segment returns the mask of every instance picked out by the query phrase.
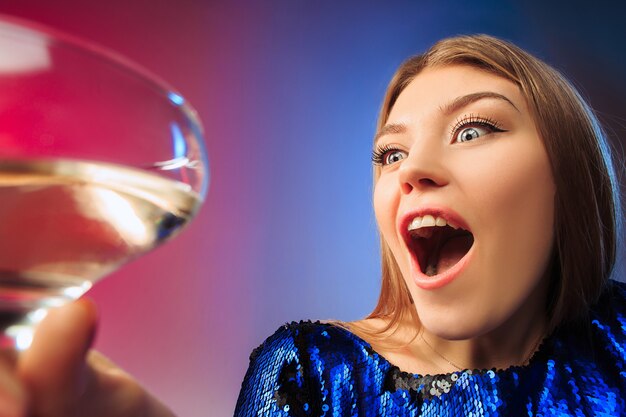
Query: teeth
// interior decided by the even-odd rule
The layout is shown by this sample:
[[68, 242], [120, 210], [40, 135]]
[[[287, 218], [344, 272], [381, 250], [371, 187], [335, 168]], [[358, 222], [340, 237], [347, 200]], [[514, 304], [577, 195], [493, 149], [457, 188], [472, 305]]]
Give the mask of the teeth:
[[[430, 215], [425, 215], [422, 219], [421, 227], [431, 227], [436, 225], [436, 221], [434, 216]], [[444, 219], [443, 222], [447, 224]]]
[[414, 218], [408, 227], [408, 231], [416, 230], [421, 228], [437, 226], [442, 227], [448, 225], [456, 229], [457, 227], [449, 223], [444, 219], [440, 217], [435, 217], [431, 215], [426, 215], [422, 217], [418, 216]]
[[414, 218], [410, 224], [409, 223], [408, 230], [410, 231], [418, 229], [421, 227], [422, 219], [421, 217], [418, 217]]
[[435, 225], [438, 226], [445, 226], [447, 225], [447, 221], [439, 217], [437, 217], [435, 221]]
[[426, 215], [422, 217], [420, 216], [415, 217], [411, 222], [408, 227], [408, 231], [415, 237], [424, 238], [429, 238], [433, 235], [434, 226], [438, 227], [449, 226], [456, 230], [459, 226], [444, 219], [438, 216], [436, 217], [432, 215]]

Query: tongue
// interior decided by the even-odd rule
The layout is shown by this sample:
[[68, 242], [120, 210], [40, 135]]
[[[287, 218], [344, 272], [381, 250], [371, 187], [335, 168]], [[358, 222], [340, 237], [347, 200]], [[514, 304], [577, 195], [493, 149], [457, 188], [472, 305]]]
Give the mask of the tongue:
[[457, 263], [470, 249], [473, 243], [473, 238], [471, 234], [453, 237], [447, 240], [439, 249], [439, 257], [436, 266], [437, 275], [446, 271]]

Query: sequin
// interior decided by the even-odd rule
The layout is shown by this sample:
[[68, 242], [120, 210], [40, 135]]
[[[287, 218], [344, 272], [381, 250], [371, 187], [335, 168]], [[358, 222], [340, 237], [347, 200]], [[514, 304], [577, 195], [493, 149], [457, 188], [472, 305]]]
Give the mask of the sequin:
[[558, 329], [542, 343], [528, 365], [500, 370], [469, 370], [439, 375], [419, 375], [403, 372], [373, 350], [367, 342], [337, 326], [310, 321], [294, 322], [284, 325], [251, 354], [250, 363], [235, 410], [235, 417], [299, 417], [312, 416], [343, 417], [490, 416], [613, 416], [626, 415], [626, 285], [614, 283], [591, 311], [588, 332], [563, 327]]

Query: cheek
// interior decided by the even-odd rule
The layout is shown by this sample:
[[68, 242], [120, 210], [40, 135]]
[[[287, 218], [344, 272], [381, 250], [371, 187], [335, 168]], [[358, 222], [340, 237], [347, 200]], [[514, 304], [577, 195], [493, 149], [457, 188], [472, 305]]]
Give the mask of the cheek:
[[491, 225], [484, 229], [489, 257], [498, 265], [519, 271], [518, 277], [524, 281], [533, 281], [545, 273], [553, 242], [554, 204], [555, 188], [548, 158], [542, 145], [516, 147], [514, 153], [506, 152], [516, 156], [503, 163], [491, 164], [491, 169], [481, 169], [482, 180], [483, 188], [475, 193], [475, 202], [480, 208], [480, 223]]
[[395, 185], [398, 181], [383, 175], [378, 180], [375, 185], [373, 198], [375, 215], [381, 234], [389, 246], [393, 249], [397, 244], [398, 239], [395, 230], [395, 226], [399, 203], [399, 193]]

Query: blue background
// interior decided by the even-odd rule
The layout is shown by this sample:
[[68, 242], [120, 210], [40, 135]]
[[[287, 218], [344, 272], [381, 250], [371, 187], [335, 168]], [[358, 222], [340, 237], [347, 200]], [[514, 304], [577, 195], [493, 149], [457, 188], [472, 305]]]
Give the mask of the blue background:
[[120, 52], [168, 81], [196, 106], [205, 125], [212, 167], [212, 181], [205, 207], [191, 227], [176, 240], [124, 268], [97, 284], [91, 294], [99, 305], [102, 321], [96, 346], [132, 373], [182, 416], [231, 416], [250, 351], [284, 322], [308, 318], [353, 320], [363, 317], [374, 307], [379, 287], [379, 258], [376, 228], [370, 201], [371, 187], [370, 148], [378, 109], [387, 83], [397, 66], [410, 55], [422, 51], [439, 38], [464, 33], [489, 33], [512, 41], [564, 71], [590, 100], [610, 129], [617, 146], [623, 146], [626, 135], [626, 51], [623, 7], [571, 2], [447, 1], [232, 1], [154, 0], [0, 0], [0, 12], [25, 17], [91, 40]]

